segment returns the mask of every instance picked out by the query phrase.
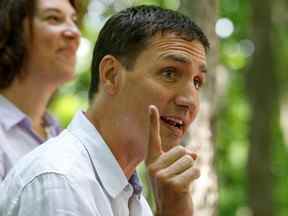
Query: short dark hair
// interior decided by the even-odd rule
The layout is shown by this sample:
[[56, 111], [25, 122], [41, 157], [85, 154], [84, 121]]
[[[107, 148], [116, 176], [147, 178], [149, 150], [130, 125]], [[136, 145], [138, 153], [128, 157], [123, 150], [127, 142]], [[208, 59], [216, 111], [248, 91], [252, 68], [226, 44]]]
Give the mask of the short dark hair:
[[188, 17], [178, 12], [156, 6], [151, 6], [144, 5], [133, 7], [123, 10], [109, 18], [100, 32], [94, 48], [91, 72], [91, 79], [89, 93], [89, 100], [92, 101], [94, 94], [98, 91], [99, 85], [99, 65], [103, 57], [109, 54], [119, 59], [126, 69], [132, 69], [138, 56], [141, 52], [149, 44], [149, 40], [157, 33], [175, 33], [186, 40], [190, 41], [197, 40], [202, 44], [206, 52], [209, 48], [209, 43], [207, 38], [200, 28]]
[[[28, 18], [31, 28], [33, 27], [32, 22], [36, 8], [37, 0], [0, 0], [0, 28], [1, 26], [0, 35], [0, 90], [8, 88], [12, 83], [20, 74], [26, 52], [26, 45], [24, 44], [23, 33], [23, 22], [25, 18]], [[86, 0], [68, 0], [75, 9], [81, 20], [86, 8], [88, 1]]]

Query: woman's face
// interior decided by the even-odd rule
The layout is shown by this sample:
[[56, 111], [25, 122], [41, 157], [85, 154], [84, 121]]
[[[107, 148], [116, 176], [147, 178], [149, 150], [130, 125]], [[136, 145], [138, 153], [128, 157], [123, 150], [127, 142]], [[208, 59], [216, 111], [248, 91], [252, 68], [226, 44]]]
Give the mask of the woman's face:
[[23, 69], [27, 75], [36, 77], [39, 81], [52, 82], [56, 84], [60, 84], [73, 78], [76, 60], [76, 52], [79, 45], [80, 33], [77, 24], [77, 16], [75, 10], [68, 0], [37, 0], [36, 5], [36, 10], [35, 15], [32, 19], [32, 31], [27, 17], [24, 21], [24, 41], [26, 42], [27, 54], [24, 59]]

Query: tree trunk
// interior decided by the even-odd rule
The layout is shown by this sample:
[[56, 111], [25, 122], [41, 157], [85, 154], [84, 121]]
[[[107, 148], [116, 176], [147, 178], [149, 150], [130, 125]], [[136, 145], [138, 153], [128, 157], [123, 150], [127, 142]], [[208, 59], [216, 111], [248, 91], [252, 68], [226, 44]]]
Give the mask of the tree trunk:
[[251, 15], [252, 13], [251, 27], [252, 39], [255, 45], [255, 51], [251, 67], [246, 77], [248, 96], [250, 100], [251, 110], [249, 142], [250, 142], [248, 158], [248, 189], [249, 203], [253, 216], [273, 216], [272, 175], [271, 171], [272, 165], [272, 148], [273, 136], [272, 132], [279, 109], [278, 103], [279, 99], [278, 83], [274, 63], [272, 32], [271, 12], [272, 0], [252, 0], [251, 3], [252, 8]]
[[203, 0], [199, 1], [195, 0], [182, 0], [180, 8], [181, 12], [187, 15], [200, 26], [207, 36], [211, 44], [211, 48], [208, 57], [208, 74], [207, 85], [205, 89], [201, 101], [201, 106], [199, 115], [196, 121], [191, 128], [187, 137], [184, 142], [187, 145], [196, 152], [199, 156], [196, 166], [200, 168], [201, 176], [198, 180], [193, 183], [192, 194], [193, 192], [194, 210], [196, 216], [210, 216], [217, 215], [218, 209], [218, 181], [214, 165], [215, 149], [214, 145], [215, 141], [214, 125], [216, 120], [215, 116], [217, 105], [217, 99], [219, 94], [223, 94], [218, 82], [216, 70], [218, 63], [218, 40], [215, 31], [215, 27], [218, 11], [218, 0]]

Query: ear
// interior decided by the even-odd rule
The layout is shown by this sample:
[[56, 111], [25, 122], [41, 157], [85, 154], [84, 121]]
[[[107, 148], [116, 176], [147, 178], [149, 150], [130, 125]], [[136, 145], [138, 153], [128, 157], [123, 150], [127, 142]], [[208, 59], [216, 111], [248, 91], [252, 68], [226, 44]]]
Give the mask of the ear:
[[100, 82], [105, 92], [110, 95], [114, 95], [118, 92], [121, 82], [121, 73], [122, 67], [121, 63], [113, 56], [111, 55], [107, 55], [102, 58], [102, 59], [99, 66], [100, 78]]

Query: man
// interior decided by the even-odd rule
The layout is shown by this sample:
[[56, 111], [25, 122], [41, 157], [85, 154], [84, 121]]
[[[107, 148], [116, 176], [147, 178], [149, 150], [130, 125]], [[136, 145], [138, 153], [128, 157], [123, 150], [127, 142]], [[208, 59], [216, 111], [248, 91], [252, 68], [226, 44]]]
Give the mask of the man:
[[192, 165], [197, 155], [186, 149], [178, 146], [189, 125], [194, 119], [199, 109], [199, 91], [206, 77], [206, 51], [209, 46], [208, 40], [199, 28], [186, 17], [176, 12], [153, 6], [139, 6], [127, 9], [111, 17], [100, 32], [94, 51], [89, 95], [90, 99], [90, 106], [87, 112], [79, 112], [68, 127], [56, 138], [52, 139], [25, 157], [8, 176], [2, 185], [0, 203], [0, 216], [52, 215], [119, 216], [148, 216], [153, 215], [142, 194], [135, 171], [138, 164], [144, 159], [149, 171], [157, 203], [156, 215], [167, 216], [181, 215], [186, 216], [193, 214], [192, 199], [189, 192], [190, 185], [199, 175], [199, 170]]

